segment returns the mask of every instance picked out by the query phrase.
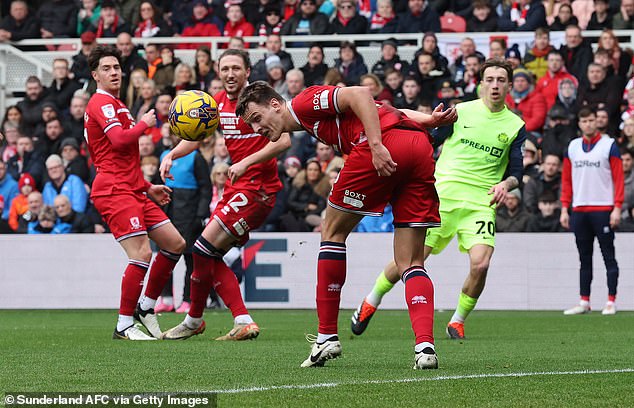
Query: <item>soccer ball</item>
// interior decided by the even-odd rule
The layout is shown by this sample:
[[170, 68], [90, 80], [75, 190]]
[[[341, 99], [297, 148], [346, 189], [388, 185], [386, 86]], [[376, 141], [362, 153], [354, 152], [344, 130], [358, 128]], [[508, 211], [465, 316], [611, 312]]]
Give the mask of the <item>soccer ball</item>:
[[185, 140], [192, 141], [200, 141], [214, 134], [219, 124], [219, 116], [216, 102], [210, 95], [202, 91], [196, 90], [192, 90], [181, 93], [173, 100], [170, 106], [168, 116], [170, 128], [172, 133]]

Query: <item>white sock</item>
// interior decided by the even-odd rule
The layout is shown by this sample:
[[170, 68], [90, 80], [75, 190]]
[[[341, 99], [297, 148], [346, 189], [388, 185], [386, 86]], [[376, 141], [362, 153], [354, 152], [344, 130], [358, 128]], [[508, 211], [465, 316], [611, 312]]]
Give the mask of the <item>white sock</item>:
[[607, 301], [606, 306], [611, 306], [615, 305], [615, 302], [613, 301]]
[[203, 321], [202, 317], [198, 318], [194, 318], [187, 314], [184, 320], [184, 324], [189, 328], [192, 329], [196, 329], [200, 327]]
[[338, 335], [336, 334], [338, 333], [332, 334], [326, 334], [318, 333], [317, 340], [316, 342], [321, 344], [333, 337]]
[[373, 289], [366, 297], [365, 299], [367, 303], [374, 307], [378, 307], [380, 305], [383, 295], [376, 293]]
[[435, 345], [429, 342], [423, 342], [416, 344], [415, 351], [416, 353], [423, 352], [421, 351], [428, 347], [429, 347], [433, 349], [435, 351]]
[[174, 305], [173, 297], [171, 296], [162, 296], [161, 299], [163, 304], [170, 306]]
[[148, 311], [146, 310], [152, 309], [154, 308], [157, 302], [157, 300], [156, 299], [152, 299], [144, 295], [141, 299], [140, 304], [139, 302], [141, 310]]
[[464, 317], [458, 313], [457, 309], [452, 316], [451, 320], [450, 318], [450, 323], [456, 323], [454, 322], [460, 323], [464, 323]]
[[580, 306], [584, 307], [588, 307], [590, 306], [590, 302], [586, 300], [580, 300]]
[[249, 324], [254, 322], [250, 315], [248, 314], [242, 314], [244, 315], [239, 315], [235, 317], [234, 322], [234, 324]]
[[121, 332], [134, 324], [133, 316], [118, 315], [118, 318], [116, 330], [119, 332]]

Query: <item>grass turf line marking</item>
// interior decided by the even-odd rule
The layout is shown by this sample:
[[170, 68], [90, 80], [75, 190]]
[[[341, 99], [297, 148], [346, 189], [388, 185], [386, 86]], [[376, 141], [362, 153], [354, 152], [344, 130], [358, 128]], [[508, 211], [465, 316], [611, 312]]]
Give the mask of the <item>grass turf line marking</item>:
[[409, 383], [433, 381], [461, 380], [468, 379], [478, 379], [499, 378], [522, 377], [545, 376], [568, 375], [610, 374], [615, 373], [634, 373], [634, 368], [623, 368], [625, 369], [602, 370], [559, 371], [543, 372], [530, 372], [479, 374], [412, 378], [388, 380], [375, 380], [344, 382], [340, 382], [288, 385], [268, 386], [227, 389], [211, 390], [207, 392], [222, 394], [234, 394], [246, 392], [259, 392], [279, 390], [293, 390], [323, 388], [329, 388], [341, 386], [377, 384], [404, 383]]

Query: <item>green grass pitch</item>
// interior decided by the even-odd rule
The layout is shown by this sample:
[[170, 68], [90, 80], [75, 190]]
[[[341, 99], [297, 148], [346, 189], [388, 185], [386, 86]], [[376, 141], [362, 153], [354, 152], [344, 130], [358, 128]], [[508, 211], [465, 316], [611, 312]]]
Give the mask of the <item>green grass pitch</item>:
[[[316, 333], [316, 312], [304, 310], [253, 310], [252, 314], [262, 329], [258, 340], [245, 342], [217, 342], [212, 339], [230, 329], [232, 320], [228, 311], [206, 312], [207, 332], [186, 341], [127, 342], [110, 340], [116, 317], [116, 311], [4, 311], [0, 312], [0, 391], [94, 391], [131, 392], [218, 391], [218, 406], [247, 407], [257, 406], [322, 407], [373, 406], [406, 407], [421, 406], [438, 407], [506, 406], [557, 407], [634, 406], [634, 345], [633, 312], [621, 312], [614, 316], [602, 316], [597, 312], [582, 316], [564, 316], [559, 312], [504, 312], [476, 311], [470, 316], [466, 326], [467, 341], [451, 341], [445, 338], [444, 327], [450, 316], [448, 312], [436, 313], [436, 345], [440, 363], [439, 370], [413, 371], [413, 336], [406, 311], [379, 311], [364, 336], [353, 337], [349, 328], [350, 311], [342, 311], [339, 319], [344, 357], [328, 362], [324, 368], [301, 369], [299, 365], [309, 354], [309, 345], [304, 339], [304, 333]], [[180, 322], [182, 315], [166, 314], [159, 318], [164, 330]]]

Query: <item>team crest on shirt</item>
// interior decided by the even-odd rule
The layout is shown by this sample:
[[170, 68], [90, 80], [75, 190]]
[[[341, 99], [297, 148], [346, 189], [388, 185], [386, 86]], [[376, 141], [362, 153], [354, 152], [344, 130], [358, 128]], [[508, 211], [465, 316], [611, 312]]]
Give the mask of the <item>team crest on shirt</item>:
[[505, 144], [508, 143], [509, 139], [509, 136], [505, 133], [499, 133], [497, 137], [500, 142]]
[[141, 227], [140, 221], [138, 217], [132, 217], [129, 219], [130, 223], [130, 224], [133, 230], [137, 230], [142, 228]]
[[102, 106], [101, 109], [103, 113], [106, 118], [114, 118], [116, 114], [115, 111], [114, 107], [112, 104], [109, 104]]

